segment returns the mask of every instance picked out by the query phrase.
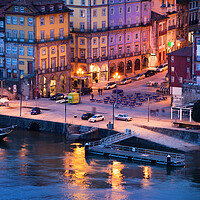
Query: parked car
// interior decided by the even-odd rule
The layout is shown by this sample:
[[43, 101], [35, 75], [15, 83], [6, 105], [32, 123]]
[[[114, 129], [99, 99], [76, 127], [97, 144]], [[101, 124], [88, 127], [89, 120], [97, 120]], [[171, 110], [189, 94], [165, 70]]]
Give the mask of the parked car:
[[56, 103], [68, 103], [68, 97], [64, 97], [64, 99], [57, 100]]
[[108, 82], [104, 88], [106, 90], [111, 89], [116, 87], [116, 83], [114, 82], [109, 82], [109, 84]]
[[[81, 88], [81, 95], [84, 95], [91, 94], [92, 90], [92, 88], [90, 87], [88, 88]], [[77, 90], [77, 93], [79, 93], [79, 90]]]
[[119, 115], [115, 115], [115, 119], [120, 120], [128, 121], [132, 121], [132, 117], [130, 117], [126, 114], [117, 114]]
[[145, 78], [145, 74], [143, 73], [139, 73], [141, 74], [138, 74], [134, 77], [132, 77], [132, 80], [136, 80], [134, 81], [140, 80]]
[[88, 119], [89, 122], [93, 122], [102, 121], [104, 120], [104, 116], [99, 114], [97, 114]]
[[124, 85], [132, 82], [132, 79], [130, 78], [125, 78], [121, 80], [120, 83], [122, 85]]
[[58, 100], [66, 98], [65, 97], [63, 93], [57, 93], [57, 94], [50, 97], [50, 100]]
[[81, 117], [82, 120], [87, 120], [95, 115], [96, 114], [91, 113], [87, 112], [89, 113], [83, 113], [83, 115]]
[[145, 77], [150, 77], [156, 74], [156, 71], [154, 70], [147, 70], [149, 71], [145, 72]]
[[168, 64], [166, 62], [165, 64], [161, 64], [161, 65], [157, 67], [156, 71], [159, 72], [160, 72], [164, 71], [168, 69]]
[[40, 108], [38, 107], [34, 107], [31, 112], [31, 115], [36, 115], [41, 113]]

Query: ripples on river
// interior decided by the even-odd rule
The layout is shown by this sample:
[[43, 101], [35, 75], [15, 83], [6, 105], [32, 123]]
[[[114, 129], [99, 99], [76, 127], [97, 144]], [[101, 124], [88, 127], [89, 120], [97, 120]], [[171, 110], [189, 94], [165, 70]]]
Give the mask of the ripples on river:
[[5, 141], [0, 143], [0, 199], [53, 199], [92, 200], [103, 199], [120, 200], [131, 199], [158, 200], [156, 199], [195, 200], [200, 199], [200, 153], [198, 152], [188, 154], [185, 168], [172, 169], [170, 170], [165, 167], [161, 167], [135, 163], [122, 160], [108, 159], [103, 157], [91, 156], [85, 158], [84, 148], [80, 144], [70, 143], [65, 140], [62, 136], [58, 136], [27, 131], [15, 130]]

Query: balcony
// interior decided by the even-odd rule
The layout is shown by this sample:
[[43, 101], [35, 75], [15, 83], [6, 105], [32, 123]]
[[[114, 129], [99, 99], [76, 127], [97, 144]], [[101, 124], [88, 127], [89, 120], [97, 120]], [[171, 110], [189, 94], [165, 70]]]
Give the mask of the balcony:
[[26, 43], [35, 43], [35, 39], [30, 39], [20, 38], [6, 37], [5, 36], [5, 41], [10, 42]]
[[61, 66], [53, 68], [41, 69], [38, 70], [38, 74], [42, 74], [51, 73], [58, 72], [62, 71], [69, 70], [69, 68], [66, 64], [66, 66]]
[[159, 32], [159, 36], [161, 36], [167, 34], [167, 29], [160, 31]]
[[86, 59], [84, 58], [78, 58], [78, 62], [82, 63], [86, 63]]
[[111, 60], [116, 59], [116, 55], [112, 55], [114, 56], [109, 56], [110, 61]]
[[168, 30], [176, 29], [176, 25], [171, 25], [173, 26], [168, 26]]
[[138, 52], [134, 52], [134, 56], [136, 56], [141, 55], [141, 51], [136, 51]]
[[125, 56], [125, 54], [118, 54], [118, 58], [124, 58]]
[[72, 39], [72, 35], [70, 34], [64, 36], [60, 36], [50, 37], [51, 36], [46, 37], [43, 39], [36, 39], [35, 42], [38, 43], [49, 42], [63, 40], [67, 40]]
[[105, 61], [108, 60], [108, 57], [104, 56], [102, 58], [101, 56], [101, 61]]
[[93, 57], [92, 62], [99, 62], [99, 58], [94, 58]]
[[126, 53], [126, 57], [130, 57], [133, 56], [133, 53]]

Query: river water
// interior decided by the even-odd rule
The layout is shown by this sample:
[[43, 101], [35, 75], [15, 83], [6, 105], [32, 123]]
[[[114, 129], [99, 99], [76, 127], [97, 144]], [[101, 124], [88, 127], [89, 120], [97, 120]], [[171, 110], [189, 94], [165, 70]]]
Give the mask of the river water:
[[146, 200], [195, 200], [200, 199], [200, 152], [194, 152], [186, 155], [186, 164], [185, 168], [171, 169], [164, 167], [154, 166], [114, 159], [110, 159], [102, 157], [94, 156], [85, 157], [84, 148], [79, 144], [67, 142], [63, 136], [59, 136], [35, 132], [30, 132], [22, 130], [14, 130], [0, 145], [0, 200], [27, 199], [47, 199], [94, 200], [102, 199], [117, 200], [137, 199]]

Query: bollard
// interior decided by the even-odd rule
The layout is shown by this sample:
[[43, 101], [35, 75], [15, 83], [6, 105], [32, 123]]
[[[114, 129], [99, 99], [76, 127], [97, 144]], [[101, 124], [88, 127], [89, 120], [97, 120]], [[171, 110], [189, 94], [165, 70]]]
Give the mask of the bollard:
[[167, 166], [170, 166], [171, 164], [171, 156], [169, 154], [167, 157]]
[[87, 142], [85, 145], [85, 154], [88, 153], [89, 149], [89, 144]]

